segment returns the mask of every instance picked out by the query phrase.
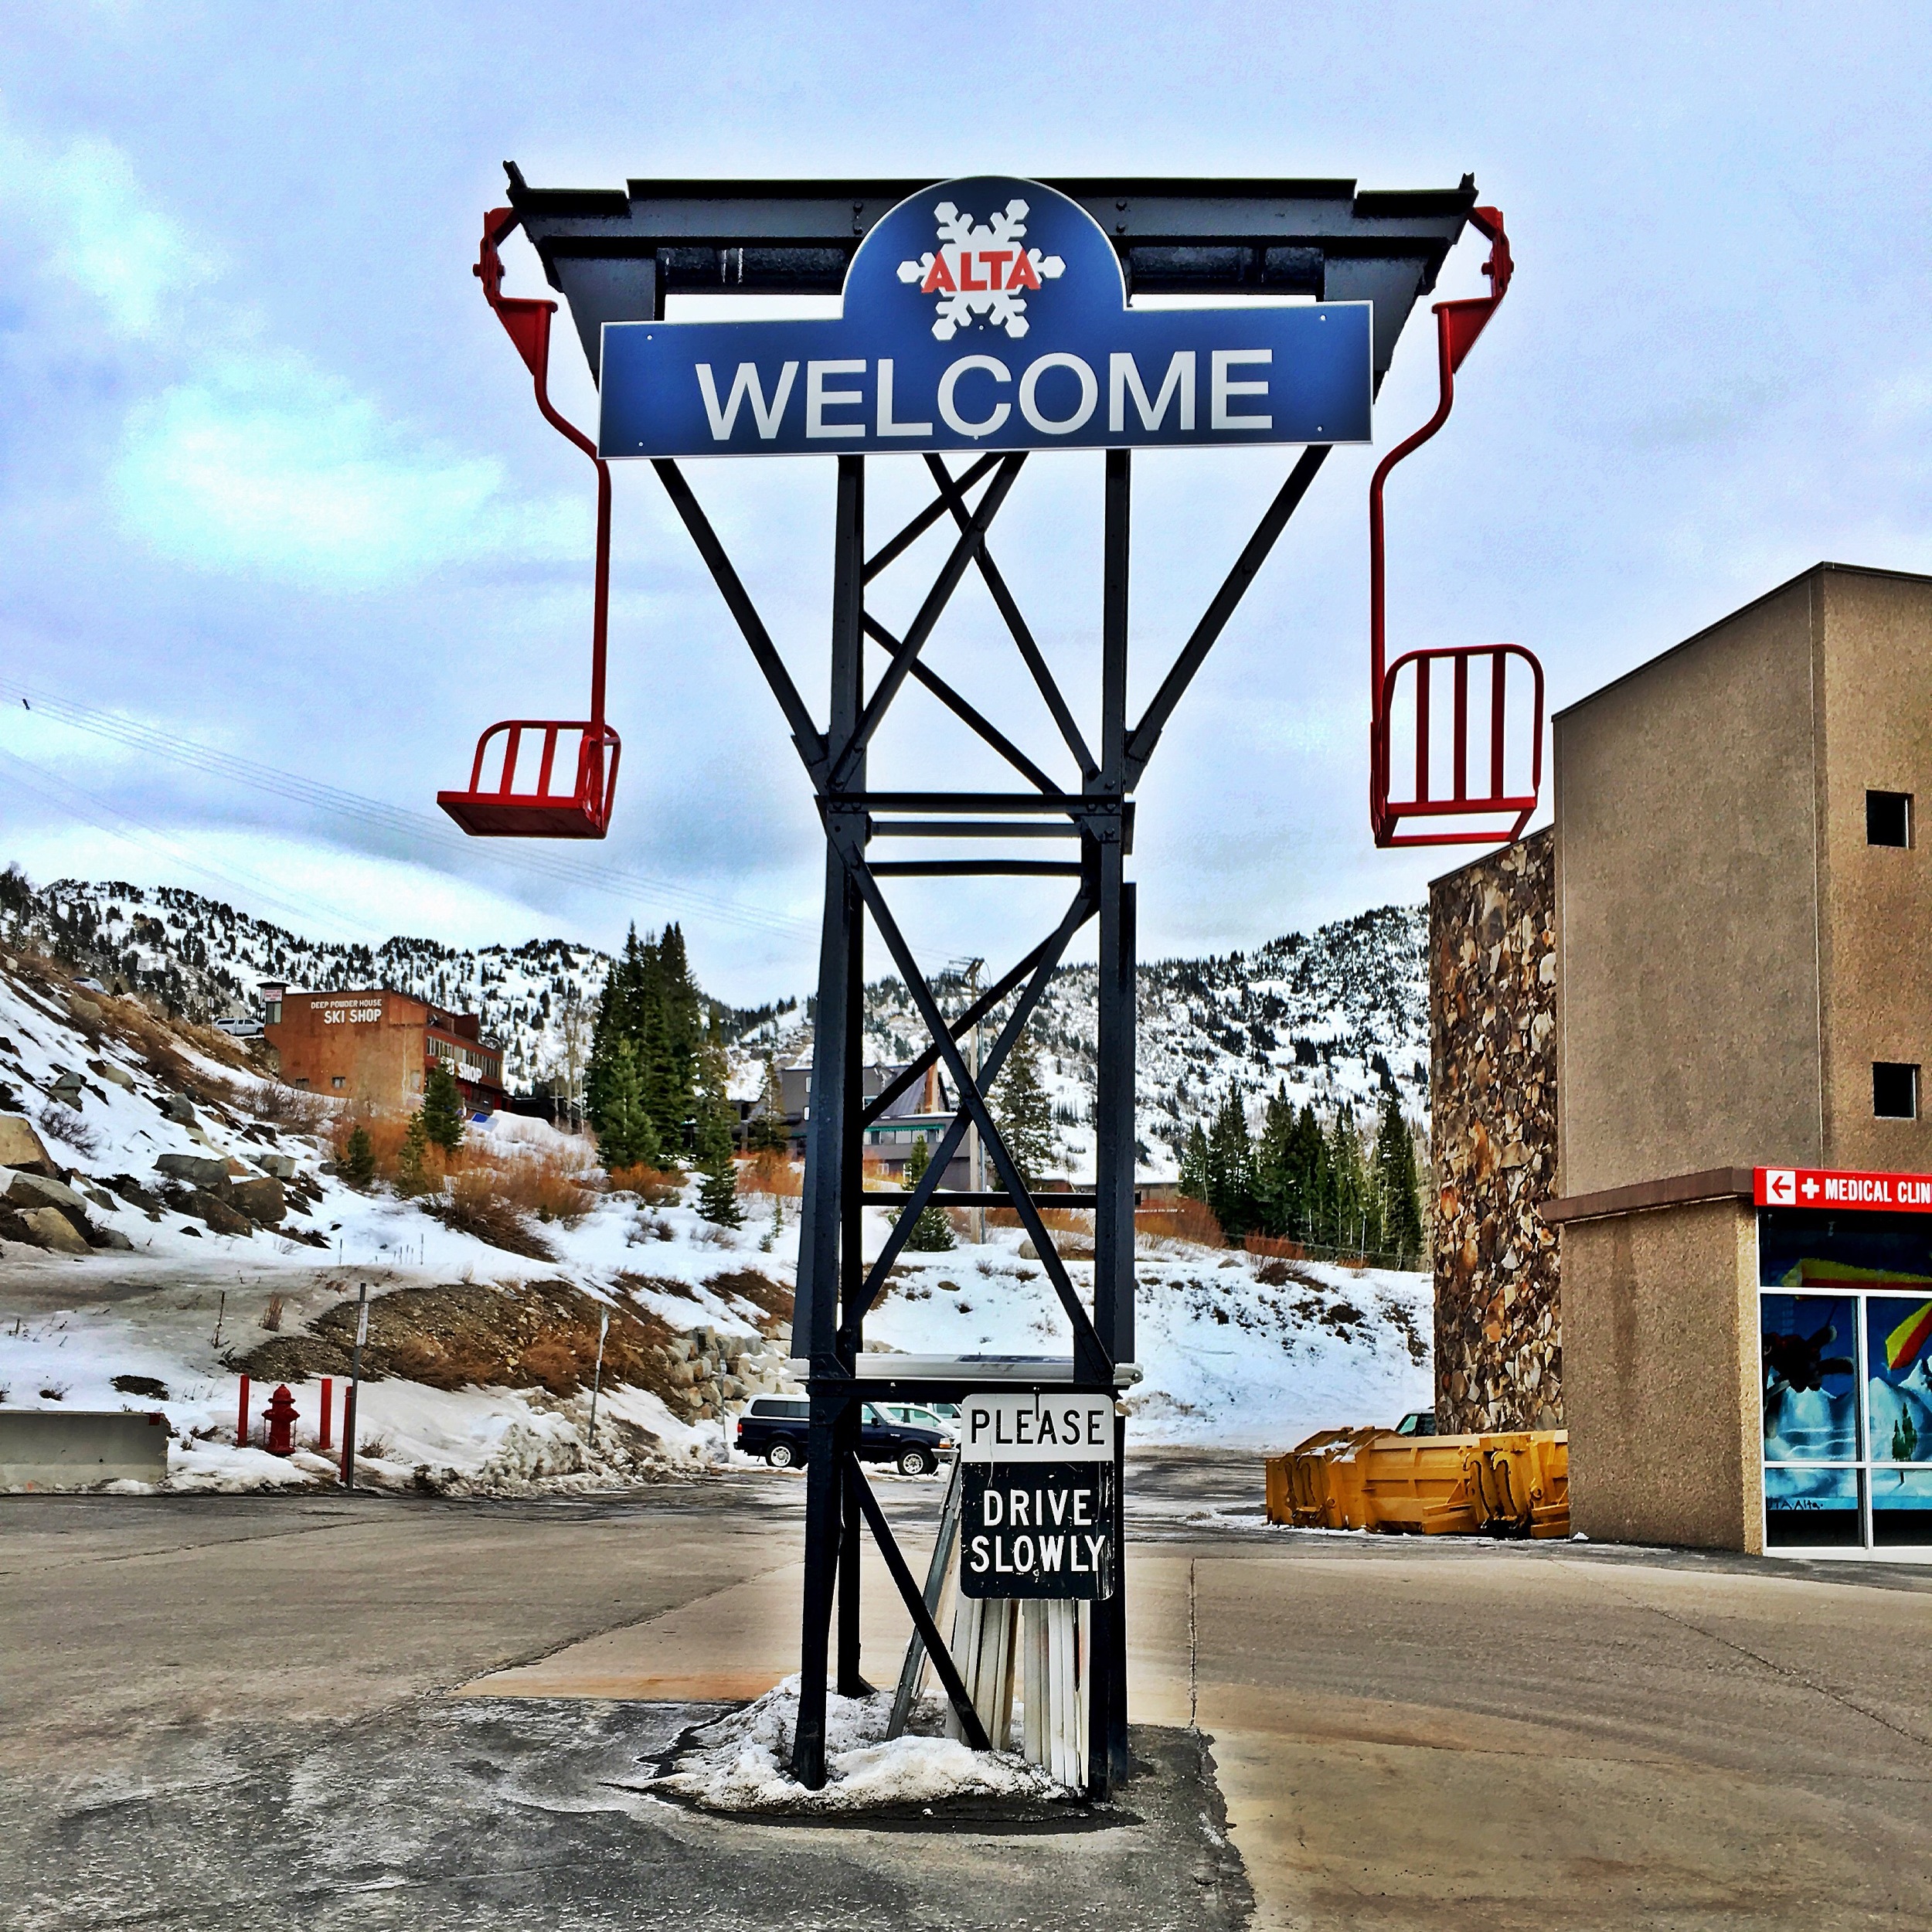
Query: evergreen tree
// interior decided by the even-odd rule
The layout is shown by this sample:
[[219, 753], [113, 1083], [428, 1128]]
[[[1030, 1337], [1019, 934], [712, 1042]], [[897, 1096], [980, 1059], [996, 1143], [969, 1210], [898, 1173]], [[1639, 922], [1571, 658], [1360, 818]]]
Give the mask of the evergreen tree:
[[1276, 1237], [1292, 1237], [1304, 1212], [1305, 1178], [1298, 1165], [1297, 1114], [1287, 1097], [1284, 1080], [1267, 1102], [1255, 1155], [1254, 1194], [1257, 1223], [1262, 1232]]
[[1058, 1148], [1051, 1104], [1039, 1074], [1037, 1052], [1029, 1031], [1023, 1030], [999, 1073], [992, 1096], [993, 1109], [1002, 1142], [1028, 1185], [1036, 1185], [1050, 1168]]
[[1333, 1183], [1328, 1160], [1328, 1145], [1313, 1107], [1305, 1104], [1294, 1125], [1294, 1170], [1302, 1182], [1302, 1206], [1292, 1233], [1297, 1240], [1321, 1240], [1321, 1214]]
[[696, 1165], [701, 1177], [698, 1205], [699, 1212], [706, 1220], [723, 1226], [735, 1227], [742, 1224], [743, 1213], [737, 1199], [737, 1175], [729, 1126], [723, 1119], [713, 1113], [701, 1119], [697, 1134]]
[[1254, 1159], [1243, 1107], [1238, 1094], [1230, 1090], [1216, 1114], [1207, 1140], [1207, 1202], [1230, 1243], [1238, 1243], [1256, 1224]]
[[1322, 1224], [1321, 1238], [1335, 1248], [1352, 1250], [1368, 1246], [1370, 1235], [1379, 1230], [1370, 1226], [1370, 1190], [1352, 1107], [1345, 1104], [1336, 1111], [1325, 1140], [1325, 1170], [1319, 1218]]
[[1420, 1265], [1423, 1232], [1413, 1140], [1396, 1096], [1392, 1093], [1384, 1098], [1372, 1159], [1374, 1177], [1381, 1210], [1382, 1247], [1394, 1257], [1396, 1267], [1411, 1269]]
[[[950, 1250], [955, 1244], [951, 1226], [944, 1208], [929, 1204], [918, 1216], [904, 1244], [908, 1250], [925, 1252]], [[906, 1165], [905, 1182], [908, 1192], [916, 1187], [927, 1169], [931, 1155], [923, 1134], [916, 1137]]]
[[338, 1166], [341, 1177], [352, 1186], [365, 1189], [375, 1179], [376, 1163], [370, 1138], [365, 1127], [359, 1124], [352, 1128]]
[[694, 1152], [700, 1175], [699, 1212], [707, 1219], [723, 1226], [738, 1226], [743, 1219], [737, 1199], [737, 1172], [733, 1156], [733, 1126], [736, 1110], [728, 1095], [729, 1065], [719, 1026], [714, 1016], [713, 1023], [694, 1039], [688, 1077], [696, 1083], [692, 1100], [696, 1117]]
[[427, 1140], [452, 1154], [461, 1146], [464, 1134], [465, 1111], [458, 1083], [448, 1062], [439, 1058], [427, 1074], [420, 1117]]
[[396, 1181], [398, 1190], [406, 1196], [423, 1193], [427, 1184], [423, 1165], [430, 1143], [421, 1111], [412, 1112], [406, 1124], [404, 1140], [398, 1157]]
[[1190, 1127], [1183, 1145], [1176, 1191], [1182, 1196], [1206, 1203], [1209, 1199], [1209, 1149], [1206, 1135], [1198, 1119]]
[[674, 1148], [685, 1144], [687, 1125], [696, 1119], [700, 1082], [699, 1059], [706, 1039], [703, 999], [689, 972], [685, 944], [679, 926], [668, 924], [655, 946], [646, 949], [644, 993], [648, 1022], [643, 1056], [646, 1097], [661, 1143]]
[[753, 1151], [784, 1152], [788, 1149], [790, 1140], [784, 1104], [782, 1080], [774, 1057], [767, 1057], [764, 1090], [747, 1130], [747, 1147]]
[[600, 1158], [607, 1172], [638, 1165], [656, 1165], [659, 1155], [654, 1125], [644, 1104], [642, 1083], [632, 1043], [620, 1039], [606, 1077], [600, 1106], [600, 1123], [597, 1133]]
[[631, 1049], [641, 1097], [662, 1158], [674, 1158], [689, 1145], [696, 1112], [698, 1062], [704, 1035], [704, 1000], [691, 975], [682, 932], [674, 923], [655, 939], [640, 942], [634, 926], [606, 981], [596, 1015], [585, 1080], [585, 1113], [601, 1145], [620, 1044], [628, 1042]]

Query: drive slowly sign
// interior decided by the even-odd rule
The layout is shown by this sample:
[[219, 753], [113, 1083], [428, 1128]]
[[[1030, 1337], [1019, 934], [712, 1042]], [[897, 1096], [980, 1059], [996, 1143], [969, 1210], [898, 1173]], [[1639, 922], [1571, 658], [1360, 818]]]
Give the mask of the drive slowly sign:
[[836, 320], [607, 323], [603, 332], [600, 452], [606, 458], [731, 455], [1361, 442], [1370, 438], [1371, 304], [1360, 302], [1130, 309], [1120, 261], [1103, 230], [1077, 202], [1037, 183], [985, 176], [938, 185], [904, 201], [876, 224], [853, 254]]
[[1095, 1600], [1111, 1597], [1115, 1588], [1114, 1403], [1106, 1396], [1039, 1393], [976, 1396], [964, 1403], [961, 1414], [962, 1513], [960, 1579], [963, 1594], [981, 1598], [1051, 1597]]

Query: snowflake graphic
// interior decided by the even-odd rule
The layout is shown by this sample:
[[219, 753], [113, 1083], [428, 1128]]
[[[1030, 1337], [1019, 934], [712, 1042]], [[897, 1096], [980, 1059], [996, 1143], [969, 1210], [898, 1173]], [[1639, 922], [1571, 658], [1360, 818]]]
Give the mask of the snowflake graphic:
[[949, 201], [939, 203], [934, 211], [940, 247], [916, 260], [899, 264], [898, 278], [939, 297], [932, 332], [940, 342], [950, 340], [959, 328], [973, 327], [978, 317], [1018, 339], [1028, 332], [1025, 290], [1039, 288], [1043, 280], [1057, 278], [1064, 270], [1063, 260], [1019, 245], [1026, 233], [1026, 201], [1015, 198], [985, 224], [978, 224]]

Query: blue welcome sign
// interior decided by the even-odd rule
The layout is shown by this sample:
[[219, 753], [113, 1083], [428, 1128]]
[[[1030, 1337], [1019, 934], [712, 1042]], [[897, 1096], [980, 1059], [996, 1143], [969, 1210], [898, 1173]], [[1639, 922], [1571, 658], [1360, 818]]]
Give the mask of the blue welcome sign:
[[1138, 310], [1128, 308], [1121, 264], [1103, 229], [1075, 201], [1039, 183], [984, 176], [937, 185], [902, 202], [875, 226], [853, 254], [837, 320], [607, 323], [603, 330], [600, 454], [607, 458], [1364, 442], [1371, 436], [1371, 304], [1359, 302]]

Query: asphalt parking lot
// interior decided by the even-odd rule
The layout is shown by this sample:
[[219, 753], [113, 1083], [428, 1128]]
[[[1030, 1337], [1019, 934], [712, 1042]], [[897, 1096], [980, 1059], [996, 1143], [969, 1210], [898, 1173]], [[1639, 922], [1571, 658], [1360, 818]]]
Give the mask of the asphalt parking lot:
[[[1117, 1806], [1040, 1827], [991, 1815], [792, 1825], [719, 1820], [668, 1805], [638, 1788], [684, 1726], [790, 1668], [801, 1483], [757, 1473], [585, 1501], [481, 1503], [412, 1498], [0, 1498], [0, 1927], [1816, 1927], [1932, 1925], [1932, 1730], [1923, 1671], [1932, 1633], [1932, 1571], [1543, 1545], [1509, 1546], [1286, 1534], [1260, 1525], [1254, 1459], [1176, 1453], [1137, 1458], [1131, 1475], [1130, 1624], [1139, 1774]], [[937, 1485], [882, 1481], [879, 1493], [910, 1536], [937, 1505]], [[889, 1680], [901, 1638], [883, 1600], [868, 1643], [868, 1675]]]

